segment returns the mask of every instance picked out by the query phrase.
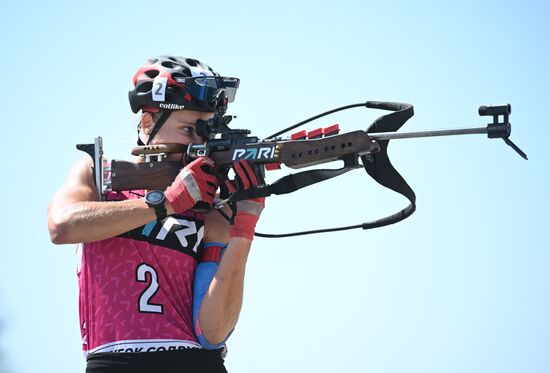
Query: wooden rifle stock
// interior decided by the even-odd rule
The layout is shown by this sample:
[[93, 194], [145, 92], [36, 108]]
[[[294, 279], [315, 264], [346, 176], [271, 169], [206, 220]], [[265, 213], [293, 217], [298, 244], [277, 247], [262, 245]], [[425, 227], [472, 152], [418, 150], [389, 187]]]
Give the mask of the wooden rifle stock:
[[164, 190], [172, 183], [178, 174], [182, 167], [182, 161], [165, 161], [157, 162], [137, 163], [126, 161], [113, 160], [111, 163], [111, 190], [115, 191], [130, 190]]
[[345, 156], [350, 154], [361, 155], [369, 153], [377, 153], [380, 149], [378, 143], [367, 135], [366, 131], [359, 130], [338, 135], [317, 139], [286, 141], [280, 142], [280, 162], [291, 168], [300, 168], [338, 160]]
[[[246, 159], [252, 164], [281, 163], [291, 168], [300, 168], [338, 160], [349, 155], [360, 155], [376, 153], [380, 150], [378, 143], [368, 135], [365, 131], [360, 130], [318, 139], [298, 140], [277, 140], [236, 144], [220, 149], [206, 147], [209, 156], [216, 164], [214, 172], [217, 175], [225, 175], [225, 170], [231, 167], [234, 161], [240, 159]], [[115, 191], [128, 190], [155, 189], [164, 190], [173, 182], [183, 166], [182, 161], [168, 161], [136, 163], [113, 160], [111, 164], [111, 190]]]

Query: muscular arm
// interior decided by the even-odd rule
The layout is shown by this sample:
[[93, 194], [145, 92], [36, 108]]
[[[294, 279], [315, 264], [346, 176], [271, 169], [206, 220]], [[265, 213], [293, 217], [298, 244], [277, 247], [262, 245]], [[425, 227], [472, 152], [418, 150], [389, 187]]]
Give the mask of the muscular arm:
[[128, 200], [117, 202], [101, 202], [97, 200], [97, 192], [92, 173], [92, 162], [90, 157], [77, 162], [71, 171], [63, 185], [54, 196], [48, 208], [48, 228], [52, 242], [58, 244], [64, 244], [96, 241], [113, 237], [145, 224], [155, 219], [155, 213], [153, 209], [149, 208], [143, 199]]
[[[48, 209], [48, 226], [52, 242], [59, 244], [74, 243], [95, 241], [112, 237], [148, 223], [156, 218], [154, 210], [148, 207], [142, 198], [117, 202], [101, 202], [97, 200], [97, 191], [93, 180], [91, 159], [83, 159], [76, 164], [63, 185], [53, 198]], [[199, 313], [199, 321], [205, 337], [209, 343], [214, 344], [224, 341], [237, 322], [242, 305], [245, 267], [252, 241], [242, 238], [228, 238], [228, 224], [218, 213], [210, 213], [206, 219], [206, 240], [212, 242], [228, 242], [228, 246], [215, 275], [202, 302]], [[166, 203], [168, 215], [175, 213], [170, 205]]]
[[223, 342], [234, 328], [237, 323], [241, 308], [243, 297], [245, 268], [252, 241], [247, 239], [237, 237], [229, 239], [227, 228], [228, 223], [217, 214], [208, 214], [206, 222], [207, 226], [206, 239], [211, 242], [229, 242], [214, 277], [202, 301], [198, 317], [201, 328], [204, 336], [210, 344], [217, 344]]

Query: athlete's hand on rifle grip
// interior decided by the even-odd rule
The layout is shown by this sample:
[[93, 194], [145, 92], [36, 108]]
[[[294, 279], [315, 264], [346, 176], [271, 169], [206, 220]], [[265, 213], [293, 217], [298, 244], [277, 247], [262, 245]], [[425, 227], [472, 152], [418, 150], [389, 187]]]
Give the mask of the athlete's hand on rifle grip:
[[[233, 222], [230, 226], [229, 231], [230, 237], [240, 237], [253, 240], [255, 228], [265, 204], [265, 197], [248, 199], [236, 202], [237, 211], [234, 213]], [[241, 160], [233, 163], [233, 169], [235, 173], [235, 181], [226, 181], [226, 185], [230, 192], [235, 192], [238, 188], [242, 190], [246, 190], [260, 186], [259, 181], [259, 177], [254, 171], [247, 160]]]
[[209, 205], [213, 202], [218, 185], [217, 179], [211, 172], [214, 167], [213, 161], [207, 157], [199, 157], [184, 167], [180, 172], [172, 184], [165, 191], [166, 198], [171, 206], [175, 213], [182, 213], [192, 208], [199, 202], [203, 202]]

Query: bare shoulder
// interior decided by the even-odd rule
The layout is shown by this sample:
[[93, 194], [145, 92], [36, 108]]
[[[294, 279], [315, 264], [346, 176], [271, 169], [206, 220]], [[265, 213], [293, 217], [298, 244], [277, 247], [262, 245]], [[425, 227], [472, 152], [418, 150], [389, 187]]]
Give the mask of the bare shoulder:
[[70, 203], [78, 201], [89, 201], [98, 200], [96, 187], [93, 175], [93, 162], [90, 157], [86, 157], [75, 162], [64, 182], [52, 199], [52, 204], [61, 204]]
[[72, 188], [82, 189], [80, 191], [85, 191], [91, 195], [96, 196], [97, 194], [97, 189], [95, 183], [93, 162], [91, 157], [84, 157], [76, 162], [69, 174], [65, 182], [67, 184]]

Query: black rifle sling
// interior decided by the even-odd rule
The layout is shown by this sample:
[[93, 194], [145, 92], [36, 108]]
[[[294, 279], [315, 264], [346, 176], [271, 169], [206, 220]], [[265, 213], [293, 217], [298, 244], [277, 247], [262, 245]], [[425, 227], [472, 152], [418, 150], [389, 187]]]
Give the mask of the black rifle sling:
[[[417, 209], [415, 204], [416, 198], [414, 192], [390, 162], [387, 152], [389, 140], [379, 140], [380, 151], [372, 154], [361, 156], [363, 166], [369, 175], [380, 184], [406, 197], [411, 202], [408, 206], [394, 214], [376, 220], [355, 225], [281, 234], [267, 234], [256, 232], [256, 236], [268, 238], [276, 238], [346, 230], [359, 228], [370, 229], [389, 225], [400, 221], [411, 215]], [[274, 194], [283, 194], [290, 193], [309, 185], [335, 177], [358, 167], [357, 157], [344, 159], [345, 164], [343, 168], [334, 170], [327, 169], [311, 170], [285, 176], [273, 183], [259, 188], [238, 191], [231, 195], [230, 202], [251, 198], [264, 197]], [[368, 129], [366, 133], [389, 132], [395, 132], [409, 119], [415, 114], [412, 104], [367, 101], [365, 107], [393, 111], [376, 119]]]
[[302, 188], [343, 174], [353, 169], [357, 168], [357, 166], [345, 166], [339, 169], [320, 169], [304, 171], [296, 174], [291, 174], [281, 178], [270, 185], [267, 186], [271, 194], [275, 194], [277, 195], [290, 193]]
[[305, 171], [294, 174], [290, 174], [279, 179], [271, 184], [256, 188], [252, 188], [245, 190], [240, 190], [232, 194], [229, 200], [231, 202], [252, 198], [265, 197], [275, 194], [276, 195], [287, 194], [298, 190], [305, 187], [340, 175], [354, 169], [361, 167], [358, 163], [356, 164], [350, 165], [346, 163], [341, 169], [318, 169]]
[[[363, 165], [367, 173], [376, 181], [380, 184], [406, 197], [411, 202], [407, 207], [394, 214], [374, 221], [363, 223], [361, 228], [366, 229], [375, 228], [399, 222], [414, 213], [416, 206], [416, 196], [412, 189], [391, 163], [388, 156], [387, 151], [389, 140], [379, 140], [380, 152], [367, 156], [361, 156]], [[373, 122], [366, 133], [388, 132], [392, 132], [396, 131], [409, 119], [414, 115], [413, 105], [405, 104], [378, 102], [367, 102], [366, 107], [395, 111], [393, 113], [382, 116]]]
[[[399, 222], [412, 214], [416, 208], [416, 197], [414, 192], [390, 162], [387, 152], [389, 140], [379, 140], [380, 152], [361, 156], [363, 166], [369, 175], [380, 184], [406, 197], [410, 203], [407, 207], [394, 214], [372, 221], [354, 225], [282, 234], [267, 234], [256, 232], [256, 236], [268, 238], [276, 238], [339, 231], [359, 228], [370, 229], [384, 226]], [[312, 170], [286, 176], [267, 186], [253, 190], [249, 190], [248, 195], [251, 197], [245, 197], [246, 193], [239, 195], [239, 199], [266, 196], [273, 194], [283, 194], [292, 192], [301, 188], [340, 175], [359, 166], [355, 158], [344, 159], [345, 163], [343, 168], [335, 170]], [[397, 131], [409, 119], [414, 115], [413, 106], [409, 104], [369, 101], [364, 104], [368, 108], [372, 108], [392, 111], [394, 112], [377, 118], [368, 129], [366, 133], [389, 132]]]

